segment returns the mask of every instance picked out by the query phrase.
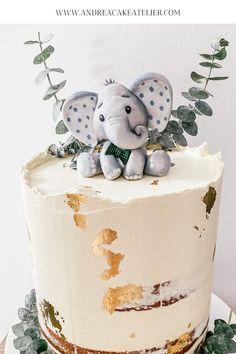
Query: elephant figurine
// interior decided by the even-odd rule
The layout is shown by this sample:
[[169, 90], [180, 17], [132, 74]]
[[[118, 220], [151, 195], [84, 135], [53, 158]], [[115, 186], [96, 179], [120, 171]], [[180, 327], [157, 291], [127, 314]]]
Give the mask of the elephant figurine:
[[122, 174], [128, 180], [142, 179], [143, 173], [154, 176], [163, 176], [167, 174], [171, 165], [171, 161], [168, 153], [162, 150], [155, 150], [151, 154], [147, 154], [146, 143], [150, 130], [158, 128], [158, 132], [162, 132], [166, 128], [171, 114], [173, 95], [171, 84], [163, 75], [156, 73], [146, 73], [137, 79], [132, 85], [130, 90], [124, 86], [111, 80], [106, 83], [104, 89], [98, 94], [91, 92], [81, 91], [74, 94], [66, 101], [63, 110], [63, 119], [66, 126], [75, 138], [90, 147], [95, 147], [98, 142], [103, 142], [101, 153], [96, 153], [82, 152], [77, 159], [77, 169], [83, 177], [91, 177], [103, 173], [106, 179], [113, 180], [117, 178]]

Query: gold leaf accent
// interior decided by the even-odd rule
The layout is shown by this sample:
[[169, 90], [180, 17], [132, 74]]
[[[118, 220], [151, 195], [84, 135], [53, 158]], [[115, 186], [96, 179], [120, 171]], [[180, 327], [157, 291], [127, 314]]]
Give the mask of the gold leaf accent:
[[199, 227], [196, 225], [192, 227], [194, 228], [194, 229], [198, 231], [199, 231]]
[[135, 300], [139, 300], [143, 297], [142, 293], [143, 289], [142, 286], [138, 286], [134, 284], [130, 283], [126, 285], [125, 286], [113, 288], [109, 288], [104, 297], [103, 301], [103, 305], [104, 309], [108, 311], [111, 315], [115, 310], [116, 308], [124, 304], [127, 304], [132, 302]]
[[44, 299], [39, 303], [39, 304], [42, 316], [46, 326], [49, 319], [50, 321], [52, 326], [61, 337], [61, 338], [66, 339], [63, 333], [62, 332], [62, 326], [58, 318], [57, 317], [59, 316], [59, 312], [57, 311], [55, 311], [54, 306]]
[[124, 257], [125, 256], [120, 253], [114, 253], [101, 247], [102, 244], [110, 245], [116, 238], [117, 240], [117, 232], [114, 230], [106, 228], [104, 228], [97, 236], [93, 242], [91, 246], [92, 246], [93, 254], [98, 257], [105, 257], [107, 262], [107, 264], [111, 267], [108, 269], [103, 271], [101, 275], [102, 279], [107, 280], [119, 274], [119, 266]]
[[136, 336], [135, 332], [134, 332], [130, 334], [129, 337], [130, 338], [135, 338]]
[[189, 333], [187, 332], [182, 335], [176, 340], [171, 342], [168, 344], [167, 345], [167, 354], [175, 354], [182, 351], [189, 343], [191, 341], [191, 337]]
[[217, 193], [215, 188], [211, 186], [210, 185], [208, 191], [205, 195], [202, 200], [206, 205], [206, 217], [208, 218], [212, 208], [213, 208], [216, 198]]
[[80, 213], [79, 214], [81, 202], [82, 203], [86, 203], [87, 201], [86, 197], [82, 194], [77, 194], [67, 193], [66, 195], [68, 199], [67, 204], [74, 212], [74, 214], [73, 218], [76, 226], [84, 230], [86, 230], [87, 227], [86, 222], [86, 216]]
[[155, 180], [149, 184], [153, 185], [158, 185], [159, 184], [159, 180], [157, 179]]

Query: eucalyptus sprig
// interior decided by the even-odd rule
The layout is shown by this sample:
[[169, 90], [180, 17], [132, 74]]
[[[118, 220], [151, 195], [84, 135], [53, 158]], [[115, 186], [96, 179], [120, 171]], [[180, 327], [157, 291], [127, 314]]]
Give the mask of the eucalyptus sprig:
[[[53, 36], [54, 35], [50, 34], [43, 39], [41, 39], [41, 35], [38, 31], [38, 40], [30, 40], [25, 42], [24, 44], [29, 45], [38, 45], [40, 49], [40, 53], [35, 56], [33, 62], [35, 65], [44, 64], [44, 69], [39, 73], [35, 79], [35, 83], [38, 85], [40, 84], [47, 78], [49, 86], [44, 95], [42, 100], [48, 100], [54, 97], [55, 101], [53, 105], [52, 115], [55, 122], [56, 121], [62, 109], [65, 99], [59, 99], [58, 96], [59, 91], [63, 89], [66, 83], [66, 79], [62, 81], [57, 84], [52, 84], [51, 74], [52, 72], [59, 73], [64, 73], [63, 69], [56, 67], [49, 68], [47, 61], [55, 50], [53, 46], [49, 45], [44, 48], [44, 44], [45, 44], [52, 40]], [[61, 135], [69, 131], [62, 120], [56, 125], [56, 133]]]
[[214, 320], [214, 331], [208, 331], [206, 337], [205, 342], [199, 345], [195, 353], [200, 354], [208, 354], [212, 353], [217, 354], [221, 354], [236, 353], [236, 341], [233, 339], [236, 334], [236, 324], [232, 324], [228, 323], [221, 319]]
[[187, 141], [184, 135], [184, 132], [195, 137], [198, 133], [198, 126], [196, 122], [197, 116], [202, 116], [209, 117], [213, 115], [213, 111], [209, 104], [206, 101], [212, 94], [207, 90], [209, 82], [214, 81], [219, 81], [227, 79], [229, 76], [212, 76], [212, 71], [221, 69], [222, 65], [218, 61], [222, 61], [226, 58], [227, 54], [226, 48], [230, 43], [226, 40], [222, 38], [212, 43], [213, 53], [211, 54], [198, 54], [206, 60], [199, 63], [200, 66], [208, 69], [208, 75], [203, 75], [198, 73], [193, 70], [190, 75], [192, 80], [197, 83], [202, 84], [202, 88], [198, 86], [190, 87], [187, 92], [181, 92], [181, 95], [186, 99], [191, 102], [186, 105], [180, 105], [176, 110], [172, 110], [172, 117], [176, 119], [170, 119], [165, 130], [158, 134], [158, 132], [152, 134], [150, 138], [150, 143], [159, 143], [162, 148], [171, 150], [176, 147], [176, 144], [183, 146], [187, 146]]

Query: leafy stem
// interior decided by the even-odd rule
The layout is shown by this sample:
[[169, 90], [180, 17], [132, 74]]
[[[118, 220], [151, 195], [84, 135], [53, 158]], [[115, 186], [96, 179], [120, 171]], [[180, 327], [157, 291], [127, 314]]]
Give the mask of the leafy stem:
[[[212, 73], [213, 66], [211, 66], [209, 72], [208, 76], [205, 83], [203, 90], [206, 90], [207, 87], [209, 82], [209, 78], [211, 77], [211, 73]], [[216, 51], [216, 49], [214, 49], [212, 56], [211, 64], [213, 64], [215, 59], [214, 56], [214, 55]]]
[[[41, 35], [39, 31], [38, 34], [39, 45], [41, 52], [43, 52], [43, 48], [41, 40]], [[51, 85], [49, 86], [53, 86], [50, 76], [50, 75], [48, 72], [46, 75], [49, 83]], [[43, 62], [45, 69], [49, 69], [49, 68], [46, 63], [46, 61], [44, 58]], [[57, 93], [53, 94], [54, 97], [57, 103], [59, 100], [56, 94]]]

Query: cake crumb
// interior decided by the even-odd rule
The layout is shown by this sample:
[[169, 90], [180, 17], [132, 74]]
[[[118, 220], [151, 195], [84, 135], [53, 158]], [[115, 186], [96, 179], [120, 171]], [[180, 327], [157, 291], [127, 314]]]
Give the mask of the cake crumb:
[[159, 184], [159, 180], [157, 179], [155, 180], [149, 184], [153, 185], [158, 185]]

